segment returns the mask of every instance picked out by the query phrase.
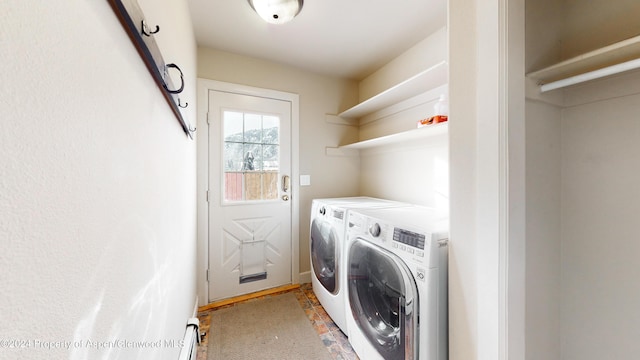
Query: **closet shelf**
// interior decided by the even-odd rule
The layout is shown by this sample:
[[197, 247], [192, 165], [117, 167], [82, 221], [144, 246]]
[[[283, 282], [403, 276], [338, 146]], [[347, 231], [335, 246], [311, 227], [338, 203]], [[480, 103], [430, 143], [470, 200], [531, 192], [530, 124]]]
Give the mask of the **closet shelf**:
[[448, 130], [448, 122], [432, 125], [431, 125], [385, 136], [380, 137], [349, 144], [339, 146], [338, 149], [363, 149], [386, 145], [395, 144], [418, 139], [424, 139], [441, 135], [447, 134]]
[[425, 92], [447, 83], [448, 79], [448, 65], [446, 61], [442, 61], [414, 76], [374, 96], [339, 114], [339, 117], [350, 119], [357, 119], [394, 104]]
[[[568, 85], [610, 75], [614, 73], [630, 70], [635, 64], [634, 60], [640, 59], [640, 35], [590, 52], [586, 53], [556, 64], [527, 74], [527, 77], [536, 80], [538, 84], [542, 86], [542, 91], [549, 90]], [[553, 87], [549, 84], [558, 82]]]

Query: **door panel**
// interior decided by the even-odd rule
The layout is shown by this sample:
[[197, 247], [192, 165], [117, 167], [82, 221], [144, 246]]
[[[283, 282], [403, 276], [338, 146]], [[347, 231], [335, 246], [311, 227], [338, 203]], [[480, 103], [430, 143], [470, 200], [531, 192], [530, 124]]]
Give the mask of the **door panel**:
[[291, 283], [291, 207], [288, 190], [283, 188], [282, 179], [290, 174], [291, 103], [287, 101], [210, 90], [209, 103], [209, 160], [210, 217], [209, 222], [210, 275], [209, 300], [213, 301]]

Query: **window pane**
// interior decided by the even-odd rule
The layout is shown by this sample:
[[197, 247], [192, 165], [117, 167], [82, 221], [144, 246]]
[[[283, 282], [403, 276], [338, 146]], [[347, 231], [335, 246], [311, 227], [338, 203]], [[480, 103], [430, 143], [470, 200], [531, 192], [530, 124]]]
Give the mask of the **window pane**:
[[225, 171], [239, 171], [243, 169], [243, 157], [244, 159], [243, 144], [241, 143], [236, 143], [224, 142], [224, 153], [223, 158]]
[[243, 142], [243, 113], [239, 112], [225, 111], [223, 113], [223, 127], [224, 141]]
[[243, 176], [242, 172], [225, 172], [224, 175], [224, 201], [242, 201], [242, 186]]
[[242, 170], [247, 171], [255, 171], [262, 170], [263, 158], [260, 144], [244, 144], [243, 163]]
[[253, 143], [262, 143], [262, 116], [257, 114], [245, 114], [244, 125], [244, 142]]
[[278, 195], [278, 171], [264, 171], [262, 180], [263, 198], [265, 200], [270, 200], [277, 199]]
[[279, 167], [279, 145], [263, 145], [263, 170], [269, 170], [278, 171]]
[[268, 144], [279, 144], [279, 118], [276, 116], [263, 116], [263, 133], [264, 131], [263, 143]]
[[261, 200], [261, 173], [257, 172], [250, 172], [244, 174], [245, 186], [245, 200]]

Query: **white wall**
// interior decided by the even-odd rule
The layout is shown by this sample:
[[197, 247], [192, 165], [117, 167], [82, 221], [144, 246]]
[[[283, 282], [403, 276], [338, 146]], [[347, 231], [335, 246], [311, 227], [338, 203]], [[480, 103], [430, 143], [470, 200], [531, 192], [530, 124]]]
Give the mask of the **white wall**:
[[563, 0], [564, 5], [563, 22], [563, 34], [561, 43], [562, 58], [567, 59], [638, 35], [639, 31], [637, 16], [640, 12], [640, 2], [633, 0], [618, 0], [613, 3], [607, 0], [591, 0], [587, 3], [581, 0]]
[[[526, 106], [526, 289], [526, 360], [561, 360], [560, 336], [561, 266], [561, 190], [560, 185], [561, 163], [561, 108], [539, 101], [527, 99]], [[563, 1], [553, 0], [526, 1], [526, 53], [525, 66], [526, 72], [534, 71], [557, 62], [561, 59], [561, 39], [565, 14], [565, 5]], [[545, 94], [542, 99], [553, 96], [557, 103], [562, 103], [563, 95], [560, 91], [553, 94]]]
[[[26, 0], [6, 0], [0, 4], [0, 63], [0, 120], [0, 273], [0, 318], [0, 339], [29, 340], [30, 349], [0, 349], [0, 358], [59, 359], [177, 359], [180, 348], [163, 345], [145, 349], [127, 345], [98, 350], [87, 345], [86, 340], [101, 342], [117, 340], [136, 341], [181, 340], [187, 320], [193, 313], [195, 298], [195, 142], [187, 138], [107, 2], [103, 1], [46, 2]], [[180, 41], [165, 49], [171, 60], [181, 65], [186, 79], [185, 97], [192, 102], [195, 94], [195, 46], [185, 1], [167, 1], [152, 6], [163, 31], [179, 35]], [[45, 341], [58, 342], [82, 341], [76, 349], [44, 349]], [[187, 118], [194, 119], [195, 107], [187, 108]]]
[[475, 175], [477, 170], [476, 159], [477, 138], [476, 79], [476, 53], [479, 46], [476, 29], [476, 3], [463, 0], [449, 0], [449, 46], [450, 71], [449, 76], [450, 108], [449, 139], [451, 218], [450, 224], [451, 228], [449, 250], [449, 355], [451, 360], [471, 360], [478, 359], [478, 292], [476, 274], [476, 256], [477, 246], [475, 210], [477, 205]]
[[[299, 229], [300, 245], [300, 273], [310, 271], [309, 244], [309, 219], [312, 198], [350, 196], [359, 195], [358, 173], [360, 162], [357, 157], [332, 157], [326, 155], [325, 148], [356, 141], [358, 135], [355, 127], [351, 126], [331, 124], [325, 121], [325, 114], [334, 114], [357, 102], [357, 83], [353, 81], [333, 78], [262, 60], [206, 48], [198, 48], [198, 77], [215, 80], [300, 94], [300, 147], [299, 152], [300, 166], [300, 174], [311, 176], [311, 186], [300, 187], [300, 225]], [[206, 265], [206, 250], [200, 252], [200, 262]], [[200, 249], [206, 249], [206, 242], [201, 238]], [[205, 292], [200, 288], [200, 294], [205, 297]], [[204, 278], [198, 283], [204, 285]]]
[[560, 176], [561, 166], [561, 109], [541, 102], [527, 101], [526, 108], [526, 212], [527, 216], [526, 227], [527, 234], [526, 255], [526, 342], [527, 360], [549, 360], [560, 359], [561, 243], [561, 218], [560, 214], [561, 196]]
[[447, 215], [449, 208], [449, 183], [448, 138], [447, 133], [423, 140], [414, 141], [400, 145], [382, 147], [373, 149], [361, 150], [360, 156], [361, 162], [361, 169], [360, 178], [362, 195], [377, 197], [434, 207]]
[[526, 0], [525, 29], [526, 55], [525, 62], [525, 71], [528, 73], [556, 63], [561, 60], [561, 38], [565, 14], [563, 1], [555, 0]]
[[562, 115], [562, 180], [561, 184], [562, 198], [562, 271], [561, 310], [562, 360], [629, 359], [637, 357], [640, 349], [637, 337], [640, 332], [640, 284], [637, 280], [640, 276], [637, 256], [640, 252], [640, 245], [638, 241], [637, 216], [640, 212], [640, 156], [640, 118], [640, 90], [637, 85], [640, 81], [639, 72], [579, 86], [567, 91], [569, 99], [580, 102], [564, 109]]

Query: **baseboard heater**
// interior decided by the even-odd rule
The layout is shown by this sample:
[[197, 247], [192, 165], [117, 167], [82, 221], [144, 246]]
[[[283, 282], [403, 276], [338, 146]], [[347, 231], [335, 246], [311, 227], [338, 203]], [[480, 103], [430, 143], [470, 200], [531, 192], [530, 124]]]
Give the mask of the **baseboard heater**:
[[197, 347], [200, 343], [201, 339], [199, 327], [199, 322], [198, 318], [193, 317], [188, 320], [183, 341], [183, 346], [179, 356], [179, 360], [196, 360], [197, 354]]

